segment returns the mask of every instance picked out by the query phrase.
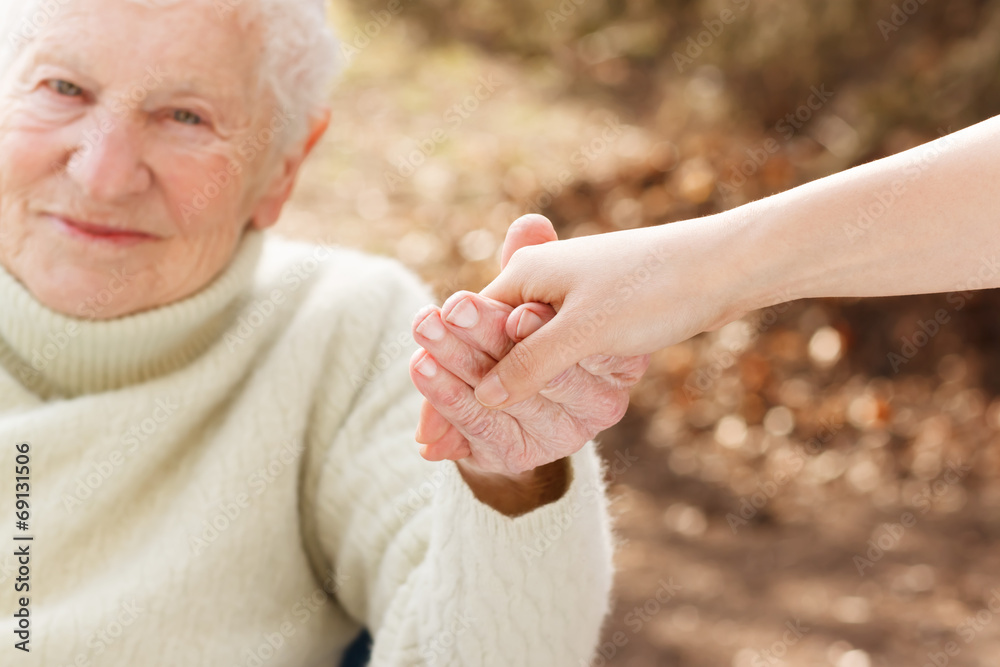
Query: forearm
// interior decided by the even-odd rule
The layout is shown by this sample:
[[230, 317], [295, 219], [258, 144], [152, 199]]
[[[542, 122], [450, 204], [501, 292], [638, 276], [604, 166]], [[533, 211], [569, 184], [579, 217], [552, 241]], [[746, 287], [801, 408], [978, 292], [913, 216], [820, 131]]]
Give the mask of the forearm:
[[[607, 611], [612, 577], [612, 542], [599, 460], [590, 445], [570, 457], [572, 483], [562, 498], [520, 518], [504, 517], [475, 498], [450, 462], [432, 472], [433, 494], [425, 498], [383, 556], [369, 553], [362, 561], [366, 567], [377, 568], [379, 580], [372, 582], [373, 608], [384, 612], [377, 615], [372, 667], [407, 665], [513, 665], [532, 667], [588, 664], [599, 639], [601, 625]], [[347, 584], [340, 595], [349, 595], [354, 590]], [[422, 483], [414, 486], [418, 495], [426, 488]], [[365, 533], [386, 534], [368, 527]], [[414, 495], [401, 488], [402, 498]]]
[[996, 221], [1000, 199], [1000, 116], [908, 151], [836, 174], [733, 210], [722, 215], [735, 230], [731, 243], [737, 256], [735, 275], [747, 280], [745, 311], [799, 298], [839, 296], [885, 296], [995, 287], [1000, 286], [1000, 268], [993, 259], [1000, 249], [1000, 230]]
[[463, 479], [478, 500], [507, 516], [520, 516], [540, 507], [556, 501], [564, 495], [570, 483], [570, 467], [568, 459], [561, 459], [515, 476], [506, 476], [482, 473], [469, 466], [465, 460], [458, 460], [456, 464]]

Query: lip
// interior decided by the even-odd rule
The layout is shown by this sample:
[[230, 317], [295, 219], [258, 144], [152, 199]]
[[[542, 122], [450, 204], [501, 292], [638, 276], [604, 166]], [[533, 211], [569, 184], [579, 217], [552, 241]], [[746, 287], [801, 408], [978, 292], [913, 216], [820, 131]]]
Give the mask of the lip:
[[77, 238], [119, 245], [133, 245], [148, 241], [156, 240], [158, 237], [147, 233], [92, 223], [54, 214], [48, 213], [47, 216], [63, 231]]

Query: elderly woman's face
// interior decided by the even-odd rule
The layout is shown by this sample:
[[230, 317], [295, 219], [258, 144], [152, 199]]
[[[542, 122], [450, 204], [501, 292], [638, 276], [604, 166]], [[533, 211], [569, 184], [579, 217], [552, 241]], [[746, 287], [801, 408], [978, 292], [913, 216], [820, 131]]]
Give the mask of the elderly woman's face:
[[0, 84], [0, 260], [43, 304], [68, 315], [106, 319], [159, 306], [195, 293], [226, 266], [248, 221], [262, 227], [273, 222], [291, 187], [280, 175], [285, 160], [273, 158], [267, 141], [290, 122], [256, 91], [261, 40], [255, 26], [239, 29], [234, 10], [222, 17], [211, 2], [182, 2], [170, 8], [147, 7], [122, 0], [76, 0], [64, 5], [36, 39], [26, 46]]

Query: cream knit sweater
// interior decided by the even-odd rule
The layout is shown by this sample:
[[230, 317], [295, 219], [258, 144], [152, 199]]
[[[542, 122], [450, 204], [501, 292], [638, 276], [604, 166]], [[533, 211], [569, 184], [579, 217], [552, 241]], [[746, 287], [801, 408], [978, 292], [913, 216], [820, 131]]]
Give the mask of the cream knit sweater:
[[[505, 517], [476, 500], [451, 463], [423, 462], [412, 438], [421, 399], [408, 378], [411, 317], [432, 298], [415, 278], [391, 260], [247, 232], [231, 265], [200, 293], [171, 305], [113, 321], [76, 320], [48, 310], [1, 268], [0, 274], [0, 665], [175, 667], [337, 666], [344, 648], [364, 625], [375, 637], [372, 665], [571, 666], [585, 665], [597, 643], [612, 579], [611, 538], [599, 461], [590, 445], [572, 457], [573, 483], [564, 498], [516, 519]], [[30, 519], [27, 533], [15, 529], [15, 445], [30, 443]], [[28, 597], [30, 653], [17, 650], [19, 598]], [[15, 592], [20, 564], [14, 550], [29, 544], [29, 592]]]

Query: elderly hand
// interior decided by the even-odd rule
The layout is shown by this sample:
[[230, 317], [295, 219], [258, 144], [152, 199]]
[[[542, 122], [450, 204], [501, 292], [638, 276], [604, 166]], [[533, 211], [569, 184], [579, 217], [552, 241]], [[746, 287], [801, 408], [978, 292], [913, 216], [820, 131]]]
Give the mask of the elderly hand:
[[[648, 356], [626, 358], [614, 357], [589, 357], [564, 372], [535, 396], [502, 410], [488, 410], [476, 400], [473, 389], [490, 369], [509, 352], [515, 342], [506, 333], [506, 323], [512, 307], [469, 292], [459, 292], [448, 299], [442, 308], [428, 307], [420, 312], [414, 322], [414, 337], [421, 347], [411, 360], [411, 375], [417, 388], [427, 397], [416, 439], [425, 445], [421, 453], [430, 460], [463, 459], [467, 469], [513, 477], [577, 452], [591, 437], [620, 420], [628, 406], [628, 392], [648, 366]], [[535, 303], [532, 308], [538, 315], [537, 326], [521, 332], [523, 338], [555, 314], [550, 308]]]
[[[512, 307], [470, 292], [460, 292], [449, 298], [441, 308], [429, 306], [415, 316], [413, 336], [422, 347], [411, 360], [411, 378], [426, 399], [416, 437], [424, 446], [420, 453], [429, 460], [456, 460], [466, 480], [476, 489], [476, 479], [505, 480], [531, 486], [531, 473], [575, 453], [595, 435], [620, 420], [628, 405], [628, 392], [648, 367], [648, 356], [624, 357], [594, 356], [586, 358], [560, 374], [537, 394], [501, 410], [486, 409], [477, 401], [473, 388], [513, 347], [555, 316], [553, 308], [537, 303], [522, 306], [520, 317], [511, 318]], [[550, 241], [555, 235], [550, 227], [524, 226], [508, 235], [502, 254], [502, 267], [519, 247]]]

